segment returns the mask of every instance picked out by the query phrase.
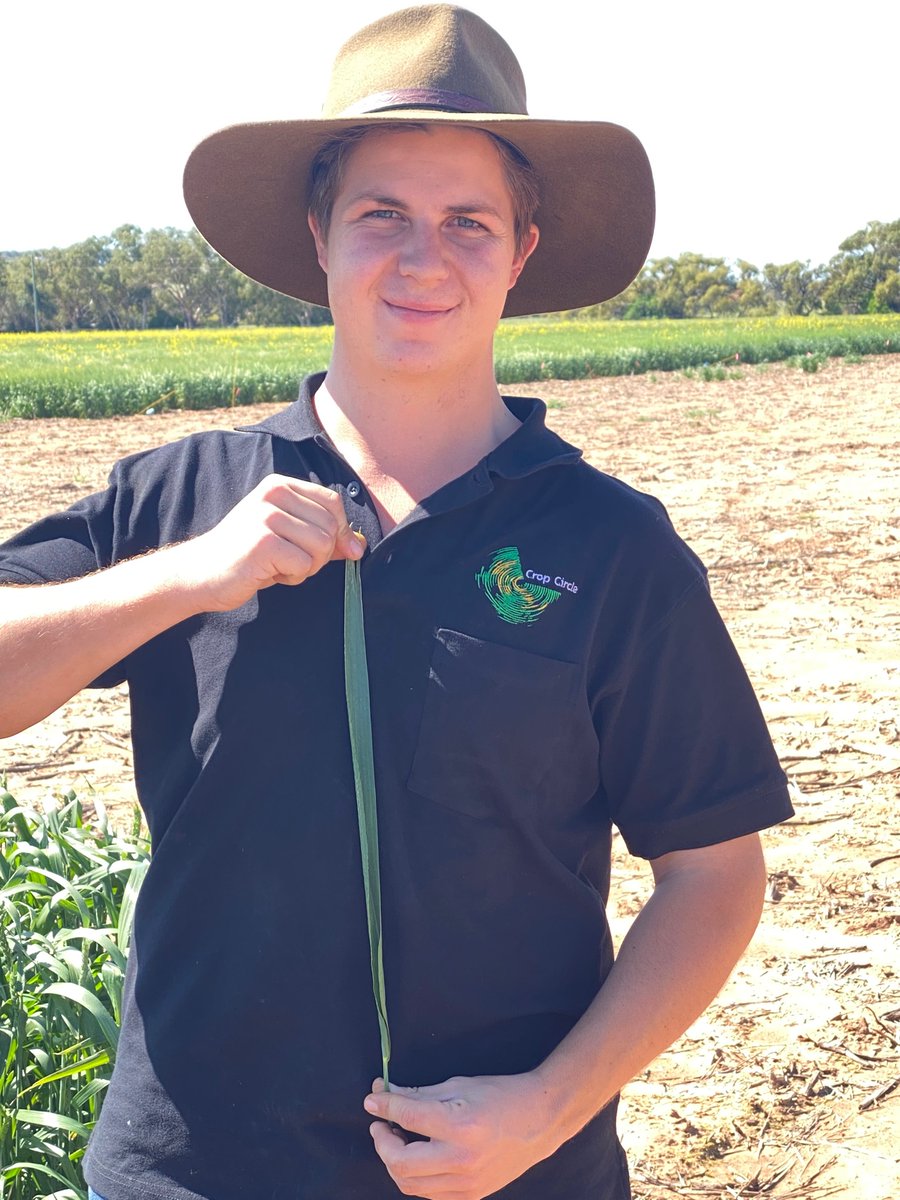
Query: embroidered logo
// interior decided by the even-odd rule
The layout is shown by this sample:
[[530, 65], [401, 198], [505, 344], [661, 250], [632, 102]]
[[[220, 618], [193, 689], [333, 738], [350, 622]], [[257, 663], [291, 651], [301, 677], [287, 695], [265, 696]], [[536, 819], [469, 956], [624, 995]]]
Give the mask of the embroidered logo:
[[529, 569], [523, 573], [519, 549], [514, 546], [497, 549], [488, 565], [476, 572], [475, 580], [490, 602], [498, 616], [505, 621], [515, 624], [533, 624], [561, 594], [561, 588], [577, 594], [578, 586], [560, 576], [555, 577]]

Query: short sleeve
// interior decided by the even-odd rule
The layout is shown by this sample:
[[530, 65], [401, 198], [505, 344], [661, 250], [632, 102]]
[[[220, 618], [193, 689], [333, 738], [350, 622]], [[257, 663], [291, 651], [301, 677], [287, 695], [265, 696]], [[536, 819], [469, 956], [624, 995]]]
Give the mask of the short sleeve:
[[[111, 565], [114, 559], [114, 529], [117, 498], [117, 470], [113, 470], [108, 489], [80, 500], [67, 510], [42, 518], [0, 546], [0, 584], [26, 584], [59, 583], [79, 578]], [[90, 685], [99, 687], [115, 686], [126, 678], [125, 662], [113, 666]]]
[[667, 615], [635, 651], [617, 689], [600, 700], [595, 716], [600, 746], [600, 770], [611, 819], [618, 826], [631, 853], [651, 859], [672, 851], [711, 845], [763, 829], [792, 815], [786, 783], [756, 696], [703, 577], [696, 578]]
[[[82, 499], [65, 511], [43, 518], [0, 546], [0, 583], [33, 584], [66, 582], [205, 532], [221, 520], [227, 511], [273, 469], [271, 438], [214, 430], [198, 434], [120, 459], [112, 469], [107, 489]], [[92, 686], [110, 686], [123, 681], [137, 665], [144, 648], [140, 649], [95, 680]]]
[[111, 564], [113, 521], [116, 487], [112, 475], [109, 489], [84, 498], [67, 510], [42, 518], [0, 546], [0, 581], [24, 583], [62, 582], [81, 577]]

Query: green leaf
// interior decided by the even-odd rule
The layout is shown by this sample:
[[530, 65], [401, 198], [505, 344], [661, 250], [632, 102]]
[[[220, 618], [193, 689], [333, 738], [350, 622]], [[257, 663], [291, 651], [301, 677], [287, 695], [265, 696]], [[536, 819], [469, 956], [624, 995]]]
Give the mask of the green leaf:
[[20, 1109], [15, 1112], [14, 1116], [21, 1124], [42, 1126], [48, 1128], [56, 1129], [75, 1134], [86, 1140], [90, 1137], [90, 1130], [80, 1122], [62, 1115], [46, 1111], [38, 1110]]
[[34, 1172], [42, 1174], [60, 1183], [68, 1185], [72, 1182], [49, 1167], [38, 1162], [28, 1162], [20, 1161], [15, 1162], [4, 1168], [0, 1174], [0, 1179], [13, 1180], [16, 1175], [26, 1172]]
[[90, 915], [84, 900], [75, 885], [57, 872], [33, 863], [28, 866], [29, 876], [36, 874], [42, 875], [48, 880], [57, 883], [60, 889], [52, 898], [64, 905], [66, 896], [78, 911], [85, 925], [90, 925]]
[[43, 991], [43, 995], [57, 995], [67, 998], [90, 1012], [99, 1025], [105, 1041], [111, 1050], [115, 1051], [118, 1039], [118, 1029], [113, 1018], [96, 995], [93, 994], [80, 985], [68, 982], [60, 982], [48, 985]]
[[4, 814], [14, 826], [19, 837], [26, 841], [30, 840], [31, 832], [24, 810], [18, 805], [12, 796], [5, 790], [0, 796], [0, 801]]
[[119, 946], [123, 953], [127, 952], [130, 942], [136, 901], [142, 883], [149, 866], [149, 859], [144, 859], [133, 864], [130, 871], [119, 913], [117, 935]]
[[91, 1069], [106, 1065], [111, 1061], [108, 1051], [100, 1051], [67, 1067], [61, 1069], [38, 1080], [20, 1093], [21, 1097], [33, 1090], [50, 1083], [79, 1074]]
[[57, 940], [60, 944], [75, 940], [83, 944], [92, 942], [106, 952], [123, 974], [126, 969], [126, 956], [117, 945], [107, 930], [91, 929], [82, 927], [74, 929], [61, 931]]
[[87, 1083], [72, 1096], [71, 1101], [72, 1108], [76, 1111], [83, 1105], [88, 1104], [95, 1097], [101, 1094], [108, 1088], [110, 1081], [108, 1078], [100, 1078], [98, 1077], [91, 1080]]
[[345, 573], [344, 639], [345, 682], [358, 818], [374, 997], [380, 1030], [384, 1087], [389, 1090], [390, 1035], [387, 1014], [383, 963], [380, 867], [370, 701], [359, 561], [347, 559]]

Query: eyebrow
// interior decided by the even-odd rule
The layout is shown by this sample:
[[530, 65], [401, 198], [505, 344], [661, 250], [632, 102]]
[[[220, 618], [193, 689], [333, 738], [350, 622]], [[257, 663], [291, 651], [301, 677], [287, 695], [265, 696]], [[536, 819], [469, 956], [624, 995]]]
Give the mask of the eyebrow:
[[351, 197], [347, 201], [347, 207], [366, 202], [374, 204], [380, 207], [389, 208], [405, 209], [406, 205], [400, 200], [396, 198], [384, 195], [379, 195], [365, 191]]
[[[473, 200], [465, 202], [446, 206], [444, 211], [449, 215], [469, 215], [475, 213], [492, 216], [499, 220], [504, 220], [503, 215], [491, 205], [483, 201]], [[402, 211], [408, 211], [408, 205], [399, 198], [363, 192], [348, 199], [347, 204], [351, 206], [366, 202], [374, 204], [380, 207], [396, 209]]]
[[465, 215], [473, 213], [478, 213], [486, 215], [490, 215], [500, 220], [504, 219], [503, 215], [492, 206], [485, 203], [476, 201], [463, 204], [449, 206], [446, 210], [449, 214], [456, 215]]

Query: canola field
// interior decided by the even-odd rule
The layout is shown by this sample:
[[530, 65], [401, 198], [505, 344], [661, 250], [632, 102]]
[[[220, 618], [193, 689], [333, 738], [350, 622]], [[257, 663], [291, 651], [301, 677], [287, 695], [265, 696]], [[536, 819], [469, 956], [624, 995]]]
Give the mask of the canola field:
[[[300, 376], [326, 367], [331, 349], [332, 327], [96, 332], [0, 335], [0, 417], [104, 417], [166, 407], [200, 409], [272, 401], [288, 403], [295, 397]], [[849, 357], [900, 352], [900, 314], [862, 316], [621, 321], [521, 320], [502, 323], [495, 342], [496, 375], [501, 384], [683, 370], [714, 378], [763, 362], [794, 360], [806, 370], [814, 370], [829, 356]]]

